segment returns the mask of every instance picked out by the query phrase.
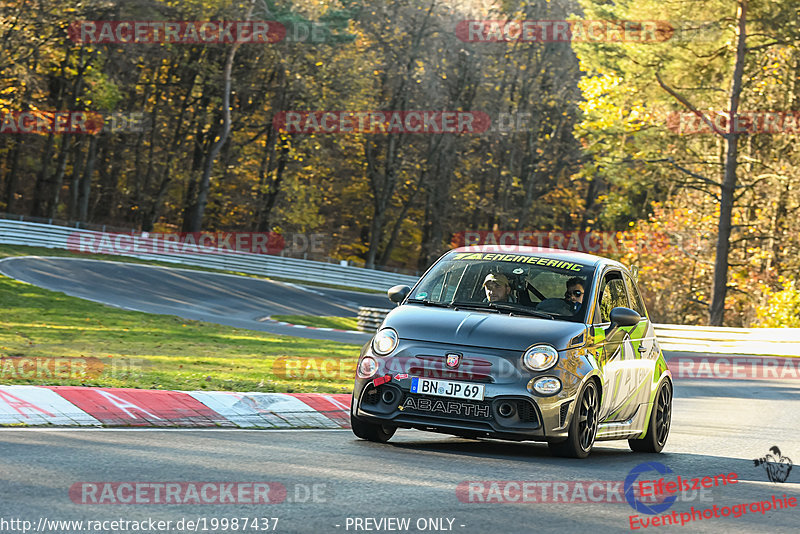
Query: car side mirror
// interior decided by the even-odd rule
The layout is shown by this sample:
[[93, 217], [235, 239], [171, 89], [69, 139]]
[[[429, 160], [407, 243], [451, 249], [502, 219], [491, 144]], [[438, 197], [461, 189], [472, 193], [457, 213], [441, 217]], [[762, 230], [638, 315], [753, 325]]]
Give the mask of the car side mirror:
[[626, 307], [614, 307], [610, 313], [611, 329], [618, 327], [623, 327], [634, 326], [641, 320], [641, 316], [635, 311]]
[[398, 304], [404, 300], [407, 297], [411, 290], [410, 286], [402, 285], [398, 285], [391, 288], [387, 291], [389, 299], [393, 302]]

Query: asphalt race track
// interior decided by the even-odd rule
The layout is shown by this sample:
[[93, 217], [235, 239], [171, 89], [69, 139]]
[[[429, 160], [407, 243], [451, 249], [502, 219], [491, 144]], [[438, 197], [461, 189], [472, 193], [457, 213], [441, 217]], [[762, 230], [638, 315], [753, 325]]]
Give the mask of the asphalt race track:
[[278, 334], [362, 344], [370, 338], [368, 334], [311, 330], [279, 325], [262, 320], [268, 315], [283, 314], [356, 317], [360, 306], [390, 308], [392, 304], [385, 295], [296, 285], [261, 279], [208, 272], [129, 263], [54, 257], [22, 257], [0, 260], [0, 274], [65, 294], [130, 310], [170, 315]]
[[[513, 533], [631, 532], [631, 515], [641, 522], [656, 516], [635, 511], [618, 492], [630, 471], [643, 462], [661, 462], [674, 473], [663, 476], [649, 470], [639, 480], [711, 477], [737, 473], [737, 484], [685, 493], [659, 516], [674, 513], [679, 525], [638, 527], [637, 532], [797, 532], [800, 525], [798, 507], [762, 512], [749, 504], [784, 497], [800, 500], [800, 467], [790, 472], [787, 482], [769, 482], [765, 468], [753, 464], [776, 444], [788, 461], [800, 459], [799, 380], [676, 380], [672, 427], [665, 452], [659, 455], [633, 454], [624, 442], [600, 442], [587, 460], [553, 459], [544, 444], [465, 440], [416, 431], [400, 431], [387, 446], [357, 440], [350, 431], [140, 430], [5, 429], [0, 431], [0, 510], [0, 532], [21, 532], [21, 524], [1, 523], [14, 519], [30, 522], [31, 532], [42, 522], [52, 528], [46, 532], [96, 531], [51, 527], [53, 520], [113, 521], [172, 520], [171, 532], [260, 532], [266, 529], [242, 529], [242, 518], [269, 518], [271, 532], [401, 532], [390, 518], [409, 519], [408, 532]], [[285, 284], [192, 271], [173, 270], [140, 265], [47, 258], [22, 258], [0, 263], [0, 272], [44, 287], [129, 308], [161, 313], [273, 331], [257, 318], [276, 313], [353, 314], [358, 304], [386, 306], [385, 297], [314, 288], [315, 294]], [[221, 504], [199, 504], [185, 492], [179, 504], [136, 503], [128, 489], [129, 504], [93, 504], [83, 482], [110, 489], [110, 483], [185, 483], [211, 483], [277, 483], [287, 492], [271, 504], [247, 504], [248, 493]], [[680, 527], [681, 514], [717, 507], [718, 512], [747, 503], [745, 515], [693, 520]], [[483, 484], [487, 492], [457, 492], [470, 481]], [[239, 518], [238, 530], [222, 528], [221, 519]], [[562, 492], [556, 502], [541, 502], [546, 487], [549, 499], [560, 485]], [[510, 481], [534, 482], [528, 495]], [[98, 532], [136, 532], [108, 526]], [[596, 487], [618, 488], [610, 493], [587, 490]], [[313, 332], [290, 328], [294, 335]], [[489, 492], [494, 480], [499, 491]], [[174, 528], [183, 519], [183, 531]], [[109, 492], [105, 502], [117, 498]], [[606, 495], [614, 502], [601, 502]]]
[[[665, 452], [659, 455], [633, 454], [624, 442], [601, 442], [587, 460], [554, 459], [543, 444], [465, 440], [416, 431], [400, 431], [387, 446], [357, 440], [349, 431], [107, 430], [47, 430], [25, 429], [0, 431], [3, 517], [16, 517], [37, 523], [40, 518], [63, 520], [140, 520], [148, 518], [177, 521], [183, 518], [279, 517], [277, 532], [318, 533], [354, 532], [355, 518], [411, 518], [410, 532], [419, 532], [415, 522], [429, 518], [452, 518], [452, 531], [465, 533], [582, 532], [628, 532], [633, 508], [624, 502], [587, 502], [587, 495], [571, 503], [497, 503], [498, 494], [488, 503], [461, 502], [455, 492], [460, 483], [470, 481], [518, 481], [606, 481], [621, 484], [632, 468], [645, 461], [659, 461], [685, 479], [737, 472], [737, 484], [687, 493], [666, 512], [690, 513], [691, 507], [702, 510], [770, 500], [773, 495], [800, 498], [800, 477], [793, 471], [786, 483], [769, 482], [764, 468], [754, 466], [753, 459], [764, 455], [776, 444], [789, 459], [800, 452], [797, 408], [798, 386], [790, 382], [694, 381], [677, 381], [671, 434]], [[276, 504], [104, 504], [83, 504], [79, 490], [70, 497], [69, 487], [80, 482], [280, 482], [286, 489], [286, 500]], [[797, 507], [763, 513], [749, 511], [740, 517], [706, 519], [681, 526], [647, 528], [646, 532], [796, 532], [800, 524]], [[520, 492], [507, 485], [509, 499], [521, 499]]]

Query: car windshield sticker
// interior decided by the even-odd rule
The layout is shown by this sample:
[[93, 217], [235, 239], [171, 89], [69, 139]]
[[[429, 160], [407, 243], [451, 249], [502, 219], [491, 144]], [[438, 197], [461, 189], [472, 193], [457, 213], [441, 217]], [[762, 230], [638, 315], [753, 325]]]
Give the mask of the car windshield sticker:
[[484, 260], [505, 261], [539, 265], [572, 271], [581, 271], [583, 266], [579, 264], [559, 260], [516, 254], [486, 253], [457, 253], [451, 258], [454, 260]]

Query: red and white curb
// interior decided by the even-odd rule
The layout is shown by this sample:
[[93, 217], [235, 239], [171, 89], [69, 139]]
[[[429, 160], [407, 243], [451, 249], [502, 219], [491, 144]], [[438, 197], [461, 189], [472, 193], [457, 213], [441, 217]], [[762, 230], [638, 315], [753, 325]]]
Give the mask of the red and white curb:
[[259, 319], [260, 322], [269, 322], [276, 325], [285, 326], [296, 328], [307, 329], [322, 331], [330, 331], [335, 332], [350, 333], [362, 334], [366, 333], [361, 331], [355, 330], [347, 330], [324, 327], [316, 327], [304, 325], [295, 324], [277, 320], [273, 319], [269, 316]]
[[251, 393], [209, 391], [176, 391], [66, 386], [38, 386], [12, 385], [0, 387], [0, 426], [187, 427], [276, 428], [349, 428], [350, 394], [315, 394]]

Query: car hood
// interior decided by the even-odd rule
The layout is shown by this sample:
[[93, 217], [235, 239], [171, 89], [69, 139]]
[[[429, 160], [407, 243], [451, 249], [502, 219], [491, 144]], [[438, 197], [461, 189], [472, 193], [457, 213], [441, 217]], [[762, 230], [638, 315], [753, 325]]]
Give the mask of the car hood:
[[481, 347], [523, 351], [535, 343], [549, 343], [559, 350], [564, 350], [571, 339], [585, 330], [585, 324], [526, 316], [510, 316], [506, 313], [500, 313], [427, 307], [420, 305], [403, 305], [392, 310], [385, 319], [383, 327], [392, 327], [402, 339]]

